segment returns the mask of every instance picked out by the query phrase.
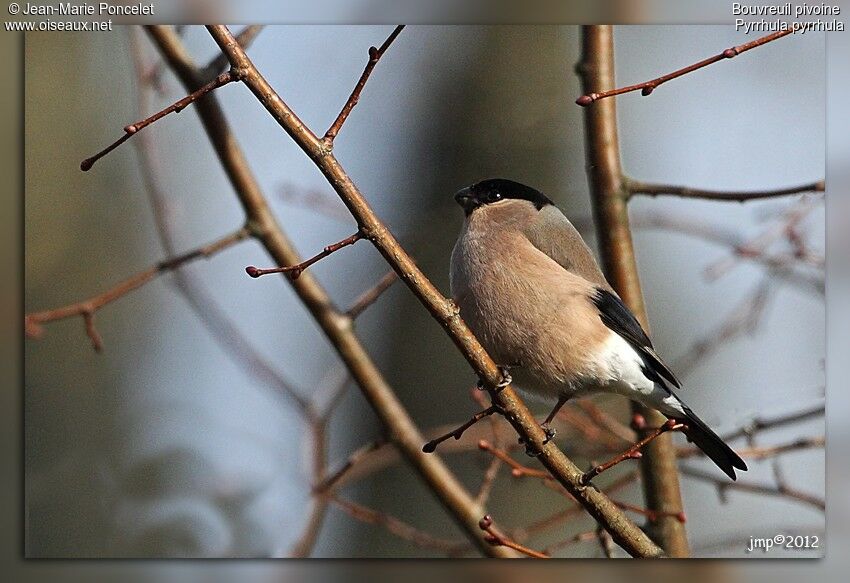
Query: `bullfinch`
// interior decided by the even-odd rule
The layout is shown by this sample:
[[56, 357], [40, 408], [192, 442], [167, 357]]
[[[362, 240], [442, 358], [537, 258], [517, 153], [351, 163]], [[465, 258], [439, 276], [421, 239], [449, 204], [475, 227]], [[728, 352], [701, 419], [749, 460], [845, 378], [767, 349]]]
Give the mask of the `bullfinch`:
[[545, 428], [568, 399], [602, 392], [623, 395], [686, 425], [686, 436], [734, 481], [736, 469], [747, 470], [745, 462], [674, 393], [682, 384], [657, 353], [641, 325], [606, 280], [585, 241], [564, 214], [546, 196], [534, 188], [506, 179], [487, 179], [459, 191], [454, 198], [465, 212], [464, 224], [451, 256], [451, 292], [462, 317], [496, 362], [508, 368], [520, 389], [558, 403], [544, 423]]

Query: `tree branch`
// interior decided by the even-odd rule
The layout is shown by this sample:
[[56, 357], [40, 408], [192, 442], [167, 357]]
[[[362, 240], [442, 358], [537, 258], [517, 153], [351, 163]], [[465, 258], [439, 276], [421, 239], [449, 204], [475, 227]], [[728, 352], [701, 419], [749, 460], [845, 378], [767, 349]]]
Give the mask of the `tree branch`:
[[389, 271], [371, 288], [362, 293], [344, 313], [353, 320], [355, 319], [379, 299], [381, 295], [391, 287], [398, 279], [397, 275], [394, 271]]
[[[603, 494], [591, 488], [582, 487], [580, 480], [582, 473], [546, 436], [534, 417], [510, 386], [495, 392], [502, 378], [501, 372], [460, 317], [457, 306], [448, 300], [435, 288], [376, 215], [357, 187], [322, 141], [291, 110], [256, 68], [225, 26], [218, 25], [207, 27], [215, 41], [228, 56], [233, 69], [271, 115], [318, 167], [354, 216], [363, 235], [377, 248], [403, 281], [447, 332], [490, 391], [493, 402], [504, 410], [508, 420], [531, 448], [540, 453], [538, 458], [566, 489], [580, 501], [596, 519], [604, 524], [616, 542], [633, 556], [660, 556], [663, 552]], [[412, 426], [404, 438], [419, 435]]]
[[[620, 160], [615, 101], [607, 100], [585, 110], [585, 136], [588, 176], [603, 268], [608, 280], [647, 331], [649, 330], [633, 249], [626, 202], [627, 196]], [[662, 435], [647, 446], [641, 461], [646, 508], [660, 513], [679, 513], [683, 510], [674, 448], [669, 435]], [[603, 91], [614, 84], [613, 26], [582, 26], [582, 57], [577, 69], [581, 77], [584, 91], [589, 94]], [[658, 541], [668, 554], [675, 557], [688, 556], [688, 542], [683, 524], [668, 516], [652, 526]], [[650, 426], [660, 426], [667, 420], [660, 413], [634, 403], [632, 409], [643, 417]]]
[[352, 245], [363, 238], [363, 234], [358, 232], [336, 243], [331, 244], [325, 247], [322, 251], [310, 258], [291, 266], [261, 269], [254, 266], [249, 266], [245, 268], [246, 273], [253, 278], [258, 278], [264, 275], [276, 273], [285, 273], [293, 280], [298, 278], [304, 270], [326, 257], [345, 247]]
[[508, 538], [508, 537], [494, 529], [492, 519], [489, 515], [485, 515], [479, 522], [480, 528], [487, 533], [487, 540], [492, 544], [496, 546], [505, 546], [532, 558], [545, 559], [551, 558], [548, 554], [531, 549]]
[[112, 151], [141, 130], [171, 113], [179, 113], [184, 108], [216, 89], [236, 80], [233, 74], [229, 71], [219, 75], [214, 79], [183, 98], [162, 110], [144, 119], [124, 127], [125, 134], [120, 138], [104, 149], [93, 156], [82, 161], [80, 165], [81, 170], [86, 171], [90, 170], [99, 159]]
[[404, 28], [404, 25], [397, 25], [380, 48], [370, 47], [368, 62], [355, 87], [335, 120], [326, 132], [323, 139], [323, 143], [327, 148], [331, 148], [334, 140], [353, 109], [359, 101], [360, 95], [374, 68], [382, 56]]
[[630, 196], [636, 195], [661, 196], [665, 195], [708, 200], [742, 202], [761, 199], [774, 198], [790, 195], [812, 192], [825, 192], [825, 184], [823, 180], [786, 188], [750, 191], [728, 191], [703, 189], [674, 185], [656, 184], [627, 179], [626, 186]]
[[581, 106], [588, 106], [596, 101], [624, 93], [640, 90], [643, 96], [649, 96], [655, 88], [668, 81], [682, 76], [725, 59], [730, 59], [742, 53], [792, 33], [793, 29], [782, 30], [744, 44], [729, 48], [718, 54], [673, 72], [642, 83], [615, 89], [589, 91], [585, 86], [585, 94], [576, 99], [576, 103]]
[[141, 287], [166, 272], [175, 270], [189, 262], [201, 258], [207, 258], [249, 237], [249, 230], [244, 227], [213, 242], [173, 258], [162, 261], [147, 269], [121, 282], [102, 293], [77, 303], [53, 309], [31, 313], [25, 316], [25, 328], [28, 336], [35, 337], [42, 335], [42, 324], [75, 316], [82, 316], [87, 334], [91, 340], [95, 350], [101, 351], [103, 347], [102, 339], [94, 324], [94, 315], [99, 309]]
[[[463, 486], [438, 457], [422, 453], [419, 448], [423, 440], [419, 431], [352, 329], [351, 319], [337, 309], [325, 291], [308, 271], [290, 284], [346, 365], [352, 377], [377, 415], [389, 438], [429, 487], [440, 502], [482, 552], [490, 556], [505, 557], [514, 556], [508, 549], [490, 546], [484, 539], [477, 524], [482, 511]], [[214, 94], [197, 103], [197, 111], [219, 159], [246, 213], [252, 232], [278, 265], [293, 265], [299, 263], [300, 258], [271, 212], [266, 199], [227, 123]], [[188, 91], [193, 91], [203, 84], [203, 80], [179, 38], [170, 27], [152, 26], [146, 28], [161, 52]], [[212, 27], [226, 33], [227, 57], [242, 80], [253, 66], [238, 43], [224, 27]], [[286, 107], [282, 113], [294, 131], [310, 136], [314, 155], [320, 155], [319, 139]], [[265, 106], [277, 108], [285, 105], [271, 90], [264, 95], [276, 101]]]
[[825, 512], [826, 506], [824, 498], [800, 491], [785, 484], [783, 480], [775, 484], [763, 484], [741, 481], [732, 482], [720, 479], [711, 474], [685, 466], [681, 468], [681, 473], [686, 476], [714, 484], [717, 488], [720, 495], [724, 496], [727, 490], [734, 490], [766, 495], [788, 498], [816, 508]]

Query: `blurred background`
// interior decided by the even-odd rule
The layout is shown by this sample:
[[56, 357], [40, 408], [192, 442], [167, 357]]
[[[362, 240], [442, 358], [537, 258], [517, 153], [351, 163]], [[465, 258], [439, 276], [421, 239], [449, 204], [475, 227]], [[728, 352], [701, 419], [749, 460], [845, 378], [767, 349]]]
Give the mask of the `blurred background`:
[[[247, 371], [195, 313], [170, 273], [98, 312], [96, 321], [106, 349], [95, 354], [79, 318], [45, 325], [43, 337], [25, 342], [25, 554], [30, 557], [259, 557], [288, 555], [303, 532], [310, 510], [310, 435], [300, 414], [267, 380]], [[336, 156], [425, 272], [448, 294], [448, 258], [463, 217], [450, 194], [476, 180], [500, 175], [544, 190], [593, 240], [576, 75], [580, 32], [576, 26], [409, 26], [382, 60], [335, 144]], [[825, 401], [824, 216], [822, 199], [794, 197], [742, 204], [662, 198], [636, 198], [631, 205], [638, 261], [656, 347], [684, 379], [686, 401], [723, 435], [753, 422], [817, 408]], [[45, 309], [85, 299], [165, 257], [137, 149], [128, 142], [83, 174], [78, 163], [119, 137], [124, 126], [140, 117], [134, 57], [155, 68], [156, 56], [147, 39], [119, 26], [112, 34], [30, 34], [25, 45], [25, 312]], [[665, 85], [645, 99], [634, 93], [618, 98], [623, 163], [628, 176], [647, 181], [739, 190], [785, 187], [821, 179], [825, 170], [825, 48], [823, 34], [792, 36]], [[278, 278], [248, 279], [245, 265], [271, 265], [260, 246], [247, 242], [184, 269], [185, 278], [204, 291], [296, 391], [308, 397], [345, 383], [337, 358], [285, 282]], [[478, 407], [468, 396], [475, 377], [440, 328], [401, 285], [395, 285], [357, 321], [357, 331], [421, 429], [461, 422]], [[303, 255], [310, 255], [355, 230], [325, 180], [247, 91], [234, 84], [215, 92], [275, 212]], [[384, 42], [390, 26], [269, 26], [248, 51], [259, 68], [304, 121], [318, 133], [330, 124], [364, 68], [367, 47]], [[350, 514], [351, 503], [392, 516], [446, 541], [461, 541], [461, 534], [406, 465], [391, 461], [342, 485], [311, 553], [314, 557], [418, 557], [446, 554]], [[191, 107], [146, 128], [179, 253], [239, 228], [244, 217]], [[824, 512], [796, 497], [719, 489], [711, 482], [684, 476], [682, 486], [694, 556], [765, 556], [745, 553], [751, 536], [824, 535]], [[655, 77], [750, 39], [726, 26], [617, 26], [617, 82], [626, 85]], [[514, 479], [503, 469], [487, 505], [501, 525], [519, 530], [564, 508], [564, 498], [535, 482]], [[310, 268], [343, 307], [387, 273], [374, 249], [363, 243], [340, 252]], [[824, 499], [824, 450], [805, 448], [781, 455], [779, 483], [775, 459], [753, 460], [741, 483], [790, 486], [814, 498]], [[381, 436], [375, 416], [353, 385], [344, 394], [330, 425], [329, 464], [338, 468], [353, 450]], [[474, 493], [491, 461], [470, 437], [445, 459]], [[756, 446], [780, 445], [825, 434], [822, 415], [757, 435]], [[735, 253], [736, 247], [778, 231], [763, 254], [787, 261], [779, 271]], [[199, 64], [216, 55], [215, 45], [202, 27], [187, 27], [183, 39]], [[585, 516], [529, 539], [539, 549], [594, 526]], [[184, 95], [178, 81], [165, 71], [151, 107], [160, 109]], [[558, 441], [580, 463], [589, 464], [594, 452], [565, 428]], [[557, 556], [600, 556], [599, 546], [592, 542], [563, 547]], [[618, 494], [621, 500], [641, 505], [640, 488], [635, 484]], [[794, 231], [806, 243], [803, 255], [783, 228], [797, 216]], [[768, 557], [820, 556], [823, 549], [768, 553]], [[681, 465], [710, 474], [714, 468], [702, 459], [686, 459]], [[599, 399], [599, 407], [618, 414], [622, 401]]]

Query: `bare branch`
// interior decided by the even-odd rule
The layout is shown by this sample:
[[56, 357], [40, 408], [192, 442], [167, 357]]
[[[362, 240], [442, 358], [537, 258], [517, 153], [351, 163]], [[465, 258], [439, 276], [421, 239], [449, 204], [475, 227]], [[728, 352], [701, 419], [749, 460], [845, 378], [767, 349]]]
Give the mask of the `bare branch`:
[[493, 520], [489, 515], [485, 515], [479, 522], [480, 528], [487, 533], [487, 539], [489, 543], [498, 546], [506, 546], [532, 558], [545, 559], [551, 558], [545, 553], [537, 551], [524, 546], [510, 539], [496, 530], [493, 526]]
[[[584, 114], [586, 164], [602, 265], [606, 278], [649, 334], [649, 327], [635, 257], [629, 222], [625, 181], [621, 165], [615, 100], [605, 100], [595, 106], [586, 108]], [[669, 435], [663, 435], [648, 444], [640, 464], [643, 480], [645, 502], [648, 509], [680, 511], [683, 507], [674, 448]], [[584, 92], [590, 94], [615, 86], [614, 67], [613, 26], [582, 26], [582, 57], [578, 68]], [[689, 554], [687, 537], [683, 524], [666, 517], [654, 526], [653, 533], [665, 551], [673, 557], [684, 557]], [[633, 402], [632, 411], [639, 414], [653, 426], [661, 426], [666, 420], [662, 414]]]
[[439, 444], [451, 438], [459, 440], [467, 429], [482, 419], [496, 413], [503, 414], [503, 412], [498, 405], [492, 405], [487, 408], [475, 414], [467, 421], [456, 428], [436, 438], [429, 441], [422, 447], [422, 451], [428, 453], [434, 452]]
[[397, 281], [398, 277], [394, 271], [389, 271], [371, 288], [367, 290], [359, 297], [355, 301], [345, 312], [347, 316], [353, 320], [360, 316], [364, 311], [378, 300], [385, 291], [386, 291]]
[[822, 417], [825, 413], [825, 405], [822, 404], [806, 409], [771, 418], [765, 418], [757, 417], [739, 429], [723, 436], [723, 441], [729, 441], [743, 437], [747, 438], [750, 443], [756, 433], [769, 430], [804, 421], [818, 417]]
[[[211, 336], [221, 347], [248, 374], [290, 400], [305, 416], [310, 417], [312, 409], [309, 403], [294, 387], [262, 354], [253, 344], [252, 340], [232, 321], [206, 288], [181, 270], [174, 271], [174, 281], [179, 292], [184, 296], [193, 312], [210, 332]], [[152, 134], [145, 132], [134, 141], [139, 160], [143, 181], [152, 207], [157, 233], [166, 255], [176, 255], [175, 228], [175, 219], [168, 209], [168, 199], [160, 182], [161, 170], [158, 163], [157, 150]], [[138, 27], [131, 27], [131, 53], [139, 82], [136, 88], [139, 118], [146, 116], [150, 108], [150, 93], [144, 85], [156, 82], [147, 76], [149, 69], [144, 66]]]
[[219, 75], [211, 81], [190, 94], [162, 110], [144, 119], [124, 127], [125, 134], [120, 138], [104, 149], [93, 156], [82, 161], [80, 165], [81, 170], [86, 171], [90, 170], [95, 162], [119, 146], [131, 137], [152, 123], [171, 113], [178, 113], [187, 106], [216, 89], [236, 80], [232, 72], [228, 71]]
[[793, 29], [782, 30], [744, 44], [729, 48], [718, 54], [673, 72], [645, 82], [616, 89], [602, 90], [587, 93], [576, 99], [576, 103], [581, 106], [587, 106], [599, 100], [625, 93], [640, 90], [643, 97], [651, 94], [655, 88], [668, 81], [682, 76], [725, 59], [730, 59], [742, 53], [792, 33]]
[[369, 52], [369, 59], [363, 72], [354, 89], [335, 120], [326, 132], [323, 139], [325, 146], [331, 148], [334, 140], [353, 109], [359, 101], [360, 95], [374, 68], [380, 59], [392, 43], [404, 28], [404, 25], [397, 25], [385, 41], [380, 48], [370, 47]]
[[309, 267], [324, 258], [345, 247], [352, 245], [363, 238], [362, 232], [358, 232], [338, 242], [327, 246], [320, 252], [314, 256], [295, 265], [283, 267], [261, 269], [254, 266], [249, 266], [245, 268], [246, 273], [253, 278], [257, 278], [263, 275], [278, 273], [285, 273], [293, 280], [298, 279], [302, 272]]
[[[223, 53], [219, 53], [201, 70], [200, 74], [201, 78], [211, 78], [222, 72], [228, 67], [229, 63], [226, 57]], [[248, 25], [241, 30], [236, 36], [237, 42], [246, 50], [248, 49], [263, 29], [265, 25]]]
[[707, 473], [688, 467], [681, 467], [681, 473], [686, 476], [714, 484], [722, 498], [728, 490], [733, 490], [780, 497], [798, 501], [804, 504], [810, 505], [825, 512], [825, 500], [821, 497], [806, 493], [791, 487], [782, 482], [773, 485], [739, 481], [732, 482], [718, 478], [712, 474]]
[[100, 351], [103, 345], [101, 337], [95, 328], [93, 319], [94, 315], [99, 309], [141, 287], [164, 273], [177, 269], [189, 262], [202, 258], [207, 258], [249, 237], [249, 230], [244, 227], [213, 242], [173, 258], [162, 261], [147, 269], [121, 282], [102, 293], [77, 303], [53, 309], [31, 313], [25, 316], [25, 327], [27, 334], [33, 337], [40, 336], [42, 332], [42, 324], [71, 317], [83, 316], [86, 331], [96, 351]]
[[761, 199], [774, 198], [797, 194], [825, 191], [825, 184], [823, 180], [786, 188], [749, 191], [728, 191], [701, 189], [675, 185], [654, 184], [628, 179], [626, 183], [629, 195], [646, 195], [654, 197], [663, 195], [709, 200], [742, 202]]
[[[376, 413], [393, 444], [427, 484], [447, 511], [460, 525], [481, 551], [489, 556], [510, 557], [515, 554], [507, 549], [492, 546], [485, 542], [477, 524], [481, 510], [464, 487], [439, 458], [423, 454], [420, 450], [422, 439], [420, 432], [354, 332], [349, 318], [337, 310], [325, 291], [308, 271], [290, 284], [350, 371], [352, 377]], [[275, 218], [213, 94], [198, 102], [198, 112], [205, 129], [246, 214], [253, 233], [278, 265], [293, 265], [300, 262], [300, 258]], [[198, 71], [180, 40], [170, 27], [152, 26], [146, 28], [166, 60], [188, 91], [192, 91], [203, 84]], [[284, 115], [291, 133], [310, 140], [312, 155], [326, 156], [318, 139], [269, 87], [264, 94], [275, 101], [274, 108]], [[228, 59], [246, 82], [250, 71], [256, 71], [245, 53], [225, 27], [211, 27], [225, 33]]]
[[330, 496], [331, 500], [342, 510], [354, 519], [370, 524], [381, 526], [394, 535], [419, 547], [437, 550], [445, 553], [450, 556], [455, 556], [471, 549], [470, 543], [463, 541], [456, 541], [439, 538], [425, 532], [393, 516], [335, 496]]
[[587, 485], [593, 478], [617, 465], [622, 462], [631, 459], [640, 459], [643, 455], [640, 450], [663, 434], [670, 431], [687, 431], [686, 426], [671, 418], [663, 425], [653, 430], [639, 441], [607, 462], [595, 466], [585, 473], [582, 477], [582, 484]]

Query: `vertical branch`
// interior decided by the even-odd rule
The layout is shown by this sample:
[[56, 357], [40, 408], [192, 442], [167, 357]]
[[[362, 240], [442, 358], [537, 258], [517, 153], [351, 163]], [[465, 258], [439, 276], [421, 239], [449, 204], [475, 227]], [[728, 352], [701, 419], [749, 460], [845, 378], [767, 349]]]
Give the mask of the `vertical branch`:
[[[648, 325], [635, 259], [627, 211], [628, 193], [621, 167], [616, 118], [616, 100], [610, 99], [599, 101], [584, 111], [588, 176], [601, 258], [606, 277], [647, 331]], [[662, 435], [647, 446], [641, 461], [642, 480], [646, 507], [663, 517], [653, 527], [655, 538], [668, 554], [674, 557], [688, 556], [688, 544], [684, 526], [671, 515], [683, 511], [675, 452], [670, 435]], [[582, 56], [577, 68], [585, 94], [599, 92], [615, 87], [614, 70], [613, 26], [582, 26]], [[647, 419], [649, 427], [661, 425], [667, 420], [659, 413], [634, 403], [633, 410]]]

